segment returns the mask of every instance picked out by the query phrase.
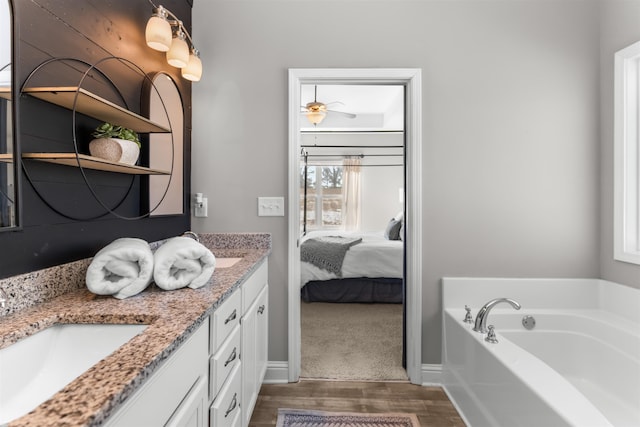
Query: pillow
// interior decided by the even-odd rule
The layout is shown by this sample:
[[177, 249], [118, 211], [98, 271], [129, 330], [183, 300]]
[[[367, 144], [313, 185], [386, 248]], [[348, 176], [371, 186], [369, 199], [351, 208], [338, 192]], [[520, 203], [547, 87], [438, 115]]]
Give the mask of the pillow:
[[386, 228], [384, 233], [384, 237], [389, 240], [398, 240], [400, 239], [399, 234], [400, 229], [402, 225], [402, 223], [394, 218], [392, 218], [389, 222]]
[[401, 211], [395, 216], [394, 215], [394, 219], [398, 221], [403, 222], [404, 220], [404, 213], [405, 212]]
[[402, 224], [399, 231], [399, 240], [404, 240], [404, 223], [402, 223]]

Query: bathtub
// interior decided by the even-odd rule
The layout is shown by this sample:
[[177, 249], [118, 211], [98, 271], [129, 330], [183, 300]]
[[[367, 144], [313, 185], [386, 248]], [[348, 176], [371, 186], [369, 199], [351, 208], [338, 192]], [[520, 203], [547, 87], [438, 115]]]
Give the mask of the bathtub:
[[[500, 279], [444, 278], [443, 283], [443, 387], [467, 424], [473, 427], [492, 426], [515, 426], [640, 427], [640, 290], [600, 280], [580, 279]], [[523, 306], [518, 312], [506, 304], [499, 304], [489, 313], [487, 325], [494, 325], [498, 343], [492, 344], [485, 341], [485, 335], [472, 331], [473, 325], [463, 322], [466, 304], [472, 308], [473, 317], [484, 303], [496, 297], [511, 297]], [[523, 316], [532, 316], [536, 323], [533, 329], [527, 331], [522, 324]]]

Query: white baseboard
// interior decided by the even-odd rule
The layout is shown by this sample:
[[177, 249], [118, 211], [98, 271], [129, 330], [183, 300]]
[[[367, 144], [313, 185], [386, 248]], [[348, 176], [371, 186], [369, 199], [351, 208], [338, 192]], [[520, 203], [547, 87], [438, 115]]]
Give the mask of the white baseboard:
[[263, 382], [265, 384], [277, 384], [288, 383], [288, 361], [267, 361], [267, 368]]
[[[277, 384], [288, 383], [288, 361], [269, 361], [267, 365], [267, 369], [263, 383], [266, 384]], [[441, 376], [442, 374], [442, 364], [422, 364], [421, 371], [422, 386], [442, 386]]]
[[442, 387], [442, 364], [422, 364], [421, 371], [422, 382], [422, 386], [435, 386]]

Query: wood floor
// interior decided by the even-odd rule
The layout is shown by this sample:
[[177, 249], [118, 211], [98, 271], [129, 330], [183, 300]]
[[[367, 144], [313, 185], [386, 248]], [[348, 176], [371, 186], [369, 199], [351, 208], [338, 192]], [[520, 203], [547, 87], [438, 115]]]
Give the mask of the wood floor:
[[263, 385], [260, 392], [250, 423], [250, 427], [260, 427], [275, 426], [278, 408], [314, 409], [335, 412], [352, 412], [369, 413], [396, 412], [417, 414], [422, 427], [465, 427], [464, 423], [442, 389], [437, 387], [424, 387], [403, 382], [367, 382], [302, 380], [298, 383]]

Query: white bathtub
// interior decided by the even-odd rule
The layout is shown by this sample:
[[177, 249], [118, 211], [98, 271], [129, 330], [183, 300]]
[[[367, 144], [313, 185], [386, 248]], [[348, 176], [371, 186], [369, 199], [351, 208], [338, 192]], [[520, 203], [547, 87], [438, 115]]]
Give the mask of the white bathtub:
[[[598, 280], [504, 279], [443, 279], [443, 386], [469, 426], [517, 426], [640, 427], [640, 291], [612, 283]], [[517, 312], [507, 304], [497, 305], [488, 316], [488, 324], [494, 325], [499, 343], [493, 344], [484, 341], [485, 335], [472, 331], [472, 326], [463, 322], [465, 304], [471, 306], [473, 316], [484, 303], [496, 297], [508, 297], [519, 301], [523, 308]], [[536, 328], [527, 331], [520, 322], [525, 314], [536, 318]]]

